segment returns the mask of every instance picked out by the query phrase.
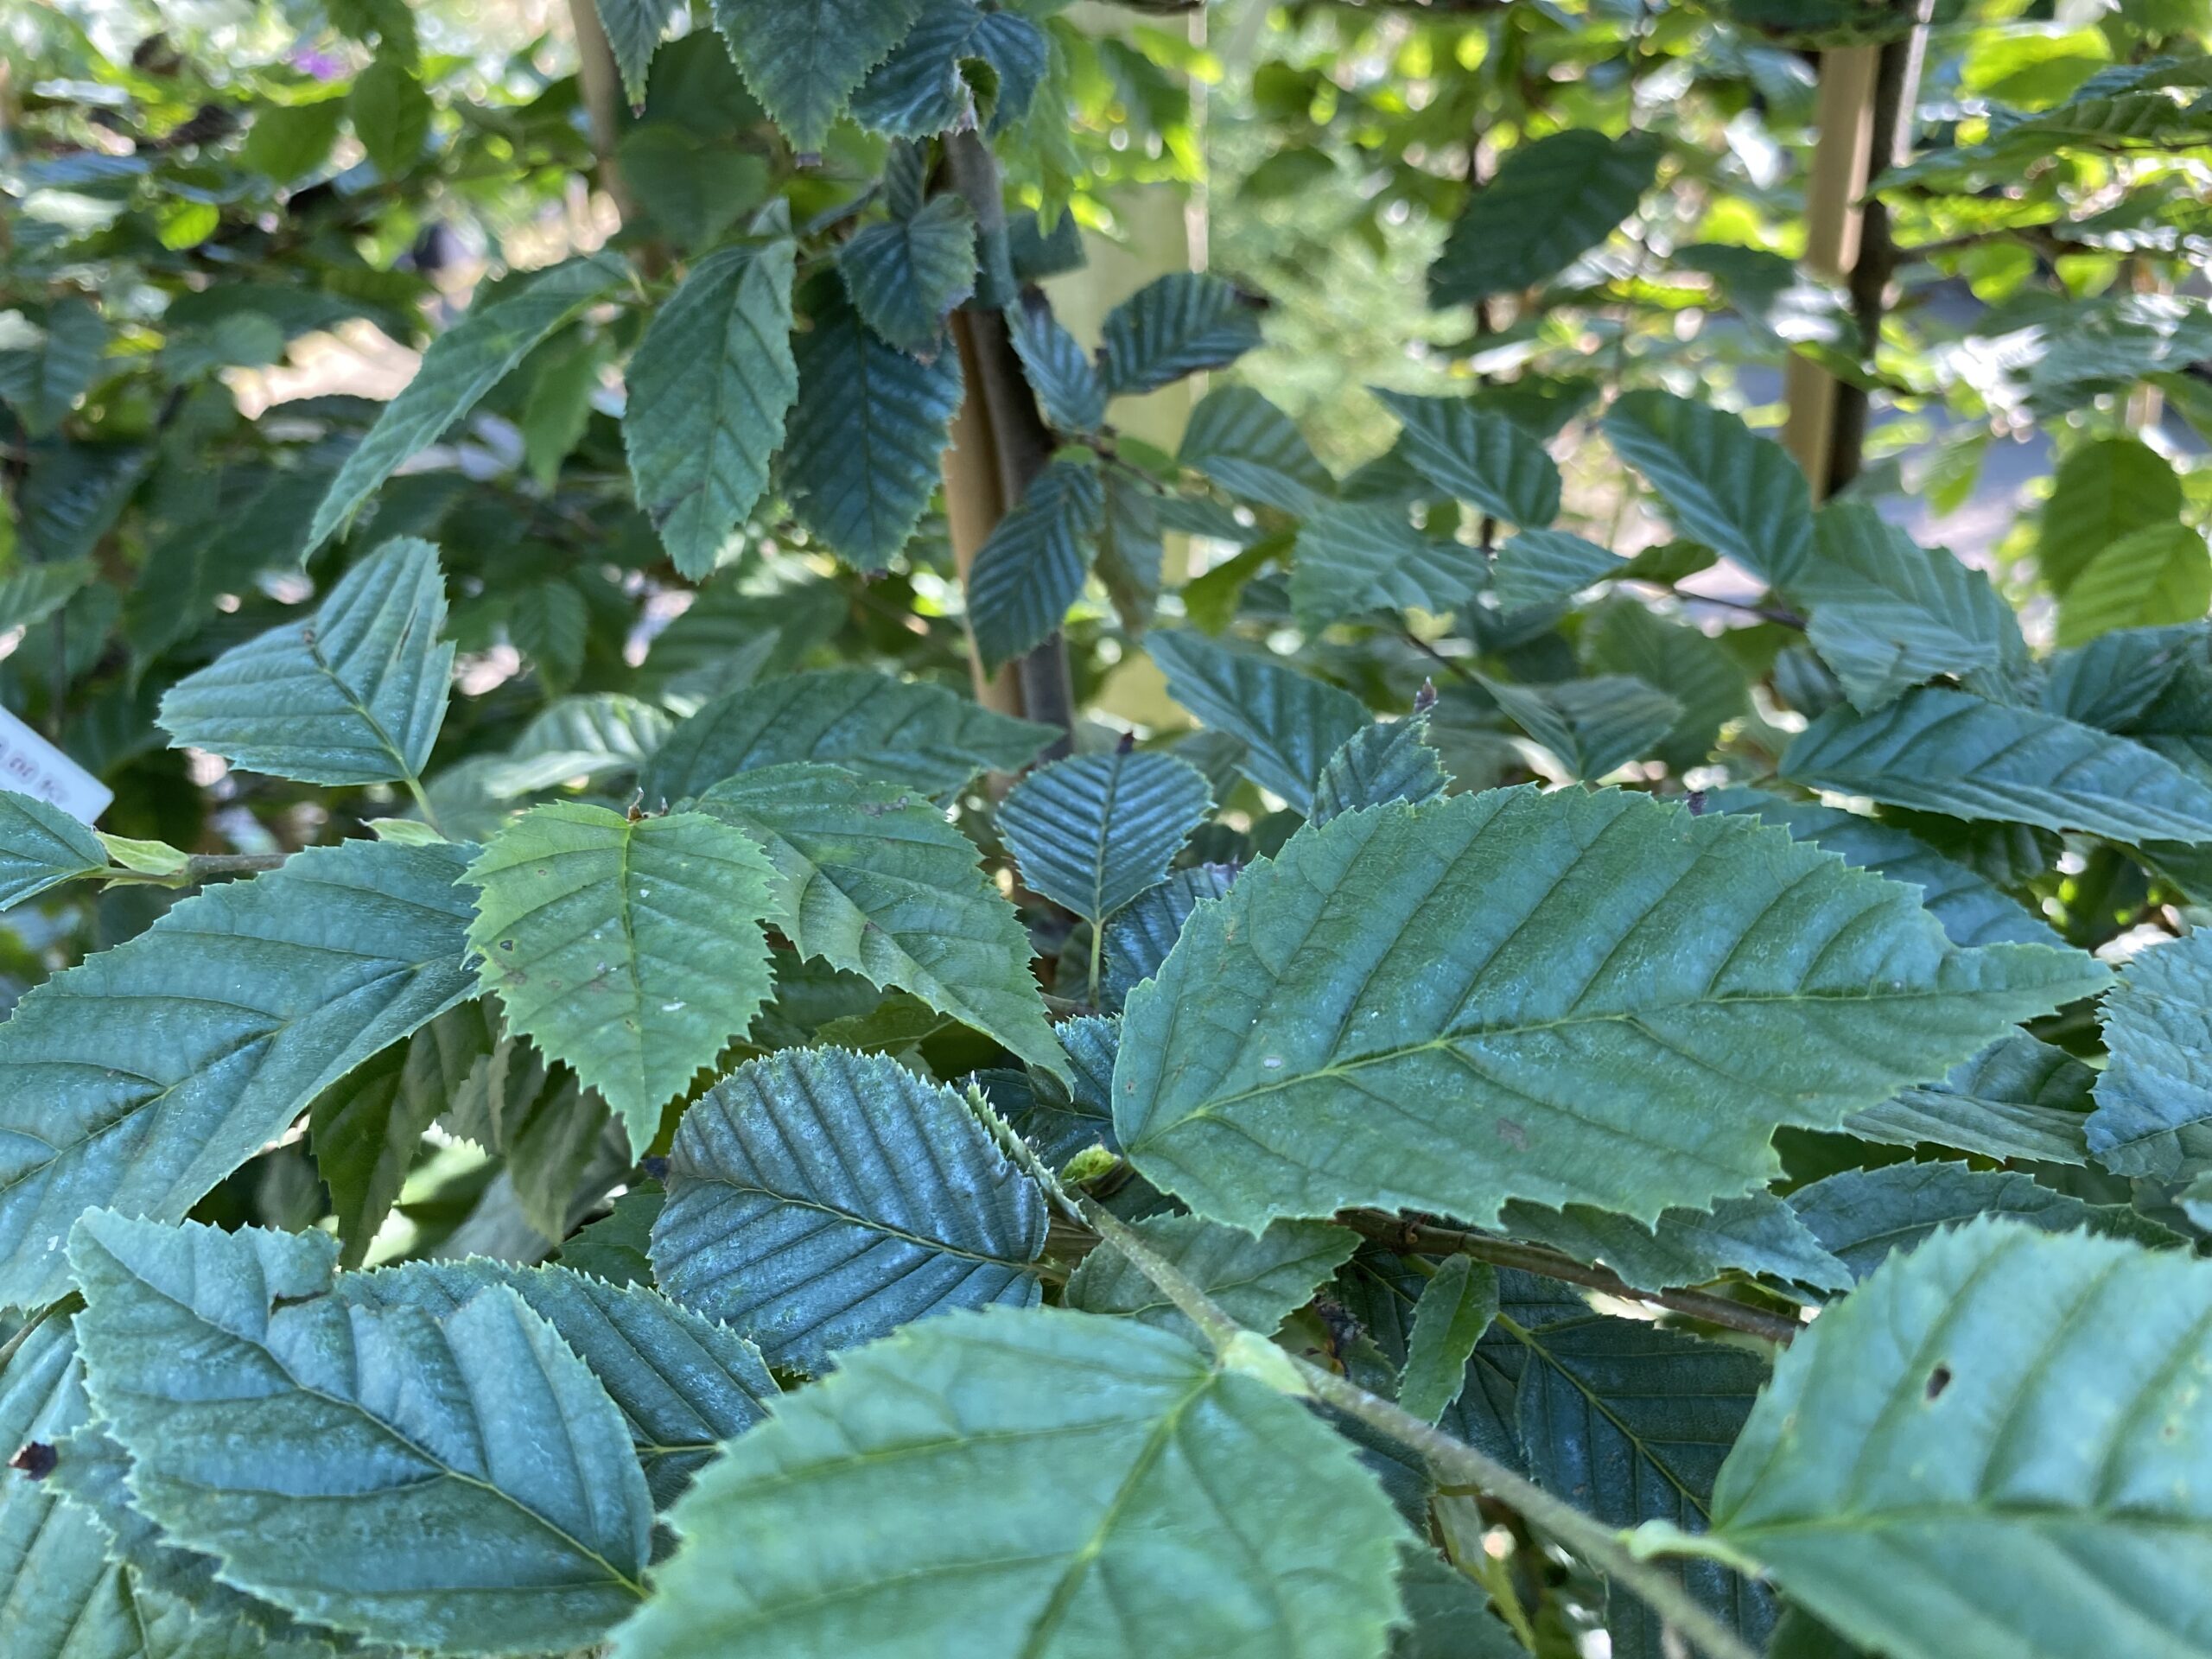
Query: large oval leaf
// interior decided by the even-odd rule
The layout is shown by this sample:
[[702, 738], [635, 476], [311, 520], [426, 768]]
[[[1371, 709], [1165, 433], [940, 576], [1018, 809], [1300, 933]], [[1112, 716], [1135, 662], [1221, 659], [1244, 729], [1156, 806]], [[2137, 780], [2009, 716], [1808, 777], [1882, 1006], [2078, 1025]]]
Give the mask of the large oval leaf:
[[1781, 1169], [1769, 1142], [1779, 1125], [1827, 1126], [1964, 1058], [2018, 1020], [2101, 988], [2107, 971], [2081, 952], [2019, 944], [1960, 950], [1904, 890], [1739, 817], [1700, 817], [1624, 792], [1540, 794], [1521, 788], [1343, 815], [1301, 834], [1192, 918], [1158, 978], [1129, 995], [1113, 1096], [1120, 1143], [1143, 1173], [1205, 1215], [1255, 1230], [1277, 1217], [1325, 1215], [1359, 1204], [1440, 1211], [1490, 1225], [1507, 1198], [1590, 1205], [1644, 1219], [1763, 1186]]
[[1494, 179], [1473, 192], [1429, 273], [1432, 303], [1443, 307], [1520, 290], [1557, 276], [1573, 260], [1601, 243], [1633, 212], [1654, 181], [1662, 148], [1639, 133], [1615, 139], [1594, 130], [1577, 127], [1513, 147]]
[[1007, 795], [999, 811], [996, 828], [1020, 863], [1023, 879], [1033, 889], [1096, 925], [1167, 877], [1167, 866], [1211, 806], [1211, 792], [1203, 773], [1172, 754], [1123, 750], [1071, 758], [1033, 772]]
[[[1277, 1659], [1292, 1653], [1379, 1659], [1399, 1606], [1394, 1573], [1401, 1523], [1350, 1449], [1300, 1403], [1225, 1370], [1177, 1337], [1131, 1321], [1044, 1310], [957, 1315], [842, 1357], [834, 1376], [788, 1399], [770, 1425], [738, 1440], [675, 1511], [686, 1548], [660, 1575], [655, 1600], [618, 1638], [621, 1659], [739, 1653], [769, 1659], [836, 1653], [861, 1659], [956, 1651], [965, 1659], [1077, 1659], [1077, 1655], [1142, 1654], [1148, 1659]], [[828, 1546], [863, 1516], [868, 1548]]]

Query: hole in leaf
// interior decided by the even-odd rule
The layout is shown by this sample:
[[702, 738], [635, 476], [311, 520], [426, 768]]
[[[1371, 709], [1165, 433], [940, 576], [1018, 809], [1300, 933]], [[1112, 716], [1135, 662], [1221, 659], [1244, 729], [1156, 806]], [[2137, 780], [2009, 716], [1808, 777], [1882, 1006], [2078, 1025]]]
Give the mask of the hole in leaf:
[[1925, 1398], [1931, 1402], [1938, 1398], [1952, 1382], [1953, 1373], [1948, 1365], [1938, 1363], [1930, 1373], [1926, 1384]]

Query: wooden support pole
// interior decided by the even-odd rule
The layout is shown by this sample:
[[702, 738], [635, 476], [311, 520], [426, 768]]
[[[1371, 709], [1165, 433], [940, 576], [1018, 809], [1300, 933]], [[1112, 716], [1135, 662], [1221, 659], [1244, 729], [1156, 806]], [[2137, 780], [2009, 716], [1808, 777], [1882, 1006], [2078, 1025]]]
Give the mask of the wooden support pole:
[[[1807, 244], [1803, 264], [1815, 277], [1843, 283], [1857, 263], [1862, 225], [1861, 205], [1872, 146], [1874, 87], [1882, 49], [1877, 45], [1834, 48], [1821, 53], [1816, 105], [1818, 135], [1806, 196]], [[1835, 429], [1838, 383], [1822, 369], [1794, 353], [1788, 362], [1784, 384], [1789, 410], [1783, 441], [1804, 469], [1815, 502], [1826, 499], [1832, 488], [1830, 461]]]

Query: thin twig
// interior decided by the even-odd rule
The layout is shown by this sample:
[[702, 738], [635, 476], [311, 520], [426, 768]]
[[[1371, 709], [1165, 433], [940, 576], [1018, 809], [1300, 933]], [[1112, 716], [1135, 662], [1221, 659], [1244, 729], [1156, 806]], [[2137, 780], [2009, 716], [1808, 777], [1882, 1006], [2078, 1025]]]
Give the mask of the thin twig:
[[1408, 1255], [1459, 1255], [1589, 1288], [1614, 1298], [1654, 1305], [1711, 1324], [1786, 1345], [1804, 1328], [1797, 1320], [1716, 1295], [1689, 1290], [1645, 1291], [1632, 1287], [1607, 1269], [1582, 1263], [1563, 1252], [1458, 1229], [1408, 1221], [1376, 1211], [1353, 1211], [1341, 1213], [1337, 1219], [1364, 1236]]

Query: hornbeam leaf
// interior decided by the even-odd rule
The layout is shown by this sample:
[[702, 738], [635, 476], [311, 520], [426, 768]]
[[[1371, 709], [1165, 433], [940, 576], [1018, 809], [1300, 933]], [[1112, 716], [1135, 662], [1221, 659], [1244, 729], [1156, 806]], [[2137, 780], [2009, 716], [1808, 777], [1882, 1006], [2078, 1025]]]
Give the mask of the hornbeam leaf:
[[1029, 963], [1033, 950], [1018, 914], [979, 868], [977, 848], [925, 798], [899, 785], [866, 779], [832, 766], [788, 765], [759, 768], [725, 780], [698, 798], [697, 809], [757, 838], [775, 870], [771, 887], [773, 921], [802, 954], [863, 976], [879, 988], [902, 989], [1052, 1072], [1065, 1069]]
[[1433, 486], [1524, 530], [1548, 526], [1559, 512], [1561, 483], [1559, 469], [1535, 434], [1501, 413], [1466, 398], [1426, 397], [1376, 388], [1376, 395], [1404, 424], [1401, 442], [1406, 458]]
[[1555, 758], [1573, 779], [1593, 781], [1652, 749], [1682, 719], [1683, 707], [1675, 698], [1632, 676], [1604, 676], [1585, 680], [1567, 680], [1554, 685], [1516, 685], [1481, 677], [1480, 683], [1514, 723]]
[[1936, 1230], [1985, 1216], [1999, 1217], [2044, 1231], [2062, 1232], [2082, 1230], [2130, 1238], [2146, 1246], [2177, 1245], [2178, 1236], [2125, 1205], [2096, 1205], [2041, 1185], [2024, 1172], [1977, 1169], [1960, 1161], [1910, 1162], [1842, 1171], [1802, 1186], [1789, 1196], [1789, 1205], [1855, 1281], [1863, 1280], [1895, 1251], [1912, 1249]]
[[1739, 416], [1715, 407], [1655, 390], [1638, 390], [1620, 396], [1602, 419], [1602, 430], [1618, 454], [1646, 476], [1684, 531], [1774, 587], [1787, 587], [1801, 576], [1813, 556], [1814, 525], [1808, 486], [1797, 462], [1777, 442], [1753, 435]]
[[753, 839], [709, 816], [693, 811], [638, 819], [588, 803], [552, 803], [524, 814], [486, 846], [465, 874], [480, 891], [469, 938], [485, 991], [498, 993], [510, 1024], [530, 1035], [548, 1058], [563, 1061], [620, 1116], [633, 1149], [642, 1154], [656, 1135], [663, 1107], [747, 1027], [772, 988], [767, 944], [759, 920], [769, 912], [772, 868]]
[[1523, 530], [1500, 545], [1494, 559], [1494, 589], [1501, 606], [1509, 610], [1544, 604], [1567, 597], [1625, 571], [1630, 562], [1582, 537], [1557, 530]]
[[871, 69], [884, 60], [907, 31], [918, 10], [918, 0], [714, 0], [714, 21], [748, 87], [800, 156], [820, 153], [834, 123]]
[[2056, 944], [2059, 935], [1983, 875], [1941, 855], [1910, 832], [1862, 815], [1808, 801], [1790, 801], [1751, 790], [1727, 790], [1706, 797], [1707, 809], [1748, 812], [1842, 857], [1847, 863], [1917, 887], [1923, 905], [1936, 918], [1954, 943], [1963, 945], [2014, 943]]
[[2094, 1082], [2095, 1109], [2086, 1126], [2088, 1148], [2100, 1162], [2120, 1174], [2171, 1180], [2186, 1179], [2212, 1161], [2212, 1049], [2206, 1038], [2212, 1027], [2212, 933], [2200, 932], [2141, 951], [2128, 963], [2101, 1013], [2110, 1062]]
[[1847, 1637], [1898, 1659], [2094, 1659], [2120, 1649], [2142, 1659], [2191, 1659], [2212, 1617], [2212, 1443], [2202, 1433], [2198, 1378], [2212, 1365], [2212, 1265], [2112, 1239], [2037, 1233], [2016, 1224], [1978, 1223], [1892, 1260], [1814, 1324], [1784, 1356], [1719, 1474], [1712, 1506], [1714, 1544], [1758, 1563], [1787, 1595]]
[[339, 1279], [336, 1291], [347, 1304], [377, 1308], [416, 1307], [445, 1320], [489, 1286], [505, 1286], [547, 1322], [601, 1382], [626, 1423], [657, 1509], [671, 1503], [719, 1446], [765, 1419], [780, 1393], [752, 1343], [643, 1285], [617, 1287], [564, 1267], [518, 1268], [479, 1259], [464, 1262], [421, 1261]]
[[89, 559], [76, 558], [20, 564], [0, 578], [0, 630], [10, 631], [43, 621], [92, 582], [95, 574]]
[[651, 1500], [620, 1413], [555, 1330], [504, 1286], [487, 1287], [444, 1319], [416, 1307], [365, 1308], [332, 1295], [336, 1243], [324, 1235], [169, 1227], [96, 1211], [73, 1229], [70, 1253], [87, 1302], [77, 1322], [92, 1405], [133, 1459], [131, 1485], [140, 1508], [180, 1546], [218, 1556], [226, 1580], [302, 1617], [374, 1638], [455, 1653], [527, 1653], [595, 1639], [641, 1599], [651, 1535]]
[[1158, 277], [1109, 312], [1102, 328], [1103, 381], [1110, 396], [1149, 392], [1198, 372], [1223, 368], [1260, 345], [1259, 303], [1222, 278], [1208, 273], [1177, 272]]
[[1861, 1139], [1906, 1146], [1932, 1144], [1993, 1158], [2083, 1165], [2088, 1161], [2087, 1126], [2097, 1072], [2065, 1052], [2016, 1030], [1955, 1069], [1942, 1083], [1904, 1090], [1892, 1100], [1853, 1115], [1844, 1124], [1847, 1132]]
[[2110, 437], [2079, 446], [2065, 456], [2055, 472], [2051, 495], [2044, 510], [2036, 558], [2040, 573], [2052, 592], [2063, 597], [2077, 576], [2105, 550], [2136, 531], [2180, 522], [2185, 507], [2183, 489], [2172, 465], [2136, 437]]
[[1376, 722], [1352, 737], [1330, 757], [1316, 785], [1312, 822], [1322, 823], [1341, 812], [1399, 801], [1419, 803], [1444, 793], [1450, 781], [1438, 755], [1427, 741], [1428, 709], [1433, 706], [1433, 690], [1427, 690], [1416, 698], [1414, 714], [1403, 720]]
[[881, 569], [906, 546], [938, 480], [938, 463], [963, 391], [958, 354], [942, 352], [926, 363], [883, 341], [864, 321], [834, 281], [811, 289], [811, 328], [794, 342], [800, 385], [782, 464], [795, 515], [836, 552], [861, 571]]
[[1669, 1210], [1650, 1227], [1584, 1205], [1550, 1210], [1516, 1200], [1503, 1212], [1505, 1231], [1564, 1251], [1580, 1261], [1604, 1265], [1636, 1289], [1651, 1291], [1701, 1285], [1731, 1271], [1758, 1274], [1824, 1290], [1847, 1288], [1853, 1278], [1784, 1201], [1764, 1192], [1749, 1197], [1720, 1200], [1708, 1211], [1688, 1209]]
[[318, 1096], [308, 1109], [308, 1126], [317, 1172], [328, 1187], [346, 1266], [359, 1267], [397, 1198], [423, 1137], [465, 1083], [476, 1064], [492, 1052], [493, 1037], [481, 1004], [466, 1003], [441, 1014], [404, 1042], [387, 1048]]
[[2153, 707], [2165, 690], [2204, 652], [2209, 631], [2201, 624], [2188, 626], [2121, 630], [2103, 635], [2082, 646], [2053, 654], [2037, 703], [2053, 715], [2107, 730], [2124, 730]]
[[1036, 25], [1016, 11], [981, 11], [970, 0], [924, 0], [920, 16], [894, 52], [872, 73], [852, 100], [852, 117], [864, 127], [896, 137], [923, 138], [950, 130], [960, 123], [968, 105], [961, 65], [973, 60], [988, 64], [997, 78], [997, 97], [984, 130], [992, 137], [1027, 113], [1049, 68], [1049, 43]]
[[1357, 698], [1268, 658], [1232, 650], [1190, 630], [1152, 632], [1144, 645], [1166, 676], [1170, 695], [1206, 725], [1240, 739], [1247, 747], [1237, 765], [1254, 782], [1282, 798], [1295, 811], [1310, 811], [1316, 784], [1331, 755], [1370, 722]]
[[[123, 1569], [109, 1561], [106, 1536], [90, 1514], [49, 1485], [10, 1471], [0, 1474], [0, 1630], [6, 1634], [8, 1659], [143, 1659], [139, 1633]], [[0, 1445], [9, 1449], [61, 1442], [86, 1421], [87, 1414], [72, 1319], [54, 1316], [30, 1332], [0, 1376]]]
[[1488, 1597], [1474, 1580], [1426, 1546], [1408, 1543], [1402, 1551], [1399, 1582], [1408, 1622], [1397, 1630], [1389, 1651], [1392, 1659], [1524, 1659], [1528, 1652], [1510, 1630], [1490, 1608]]
[[296, 855], [277, 872], [211, 888], [174, 906], [142, 934], [48, 980], [23, 997], [0, 1030], [0, 1305], [38, 1306], [68, 1287], [62, 1241], [79, 1213], [103, 1205], [173, 1222], [283, 1130], [326, 1087], [473, 993], [466, 959], [467, 892], [454, 886], [468, 857], [466, 849], [356, 841]]
[[316, 784], [340, 785], [419, 779], [443, 721], [455, 645], [438, 639], [446, 618], [445, 588], [435, 547], [411, 537], [390, 542], [347, 572], [309, 616], [270, 630], [169, 688], [158, 715], [175, 747], [199, 747], [250, 770]]
[[1662, 614], [1628, 596], [1616, 594], [1588, 614], [1580, 643], [1592, 671], [1631, 677], [1662, 690], [1682, 706], [1682, 718], [1658, 745], [1656, 755], [1678, 773], [1705, 762], [1722, 726], [1749, 712], [1751, 705], [1745, 673], [1726, 648], [1692, 623]]
[[1245, 386], [1224, 385], [1213, 388], [1191, 412], [1176, 458], [1181, 466], [1199, 471], [1233, 496], [1302, 516], [1334, 494], [1337, 481], [1316, 456], [1294, 422], [1258, 392]]
[[1063, 430], [1077, 433], [1093, 431], [1105, 420], [1106, 393], [1090, 356], [1047, 308], [1012, 308], [1007, 314], [1010, 336], [1028, 381], [1048, 422]]
[[929, 200], [911, 217], [898, 217], [858, 230], [837, 251], [836, 263], [853, 302], [868, 326], [894, 346], [925, 357], [942, 347], [947, 315], [975, 291], [976, 275], [976, 220], [963, 197], [944, 194]]
[[[1340, 1659], [1380, 1659], [1399, 1610], [1395, 1570], [1403, 1524], [1349, 1446], [1297, 1402], [1205, 1356], [1176, 1336], [1135, 1323], [1058, 1310], [992, 1311], [934, 1320], [842, 1357], [833, 1376], [787, 1399], [769, 1424], [736, 1441], [674, 1512], [685, 1547], [658, 1575], [655, 1599], [617, 1638], [618, 1659], [741, 1652], [764, 1659], [957, 1651], [966, 1659], [1059, 1659], [1124, 1652], [1165, 1659], [1309, 1653]], [[820, 1538], [863, 1522], [868, 1546], [827, 1554]]]
[[1196, 768], [1168, 753], [1125, 750], [1073, 757], [1031, 772], [1007, 797], [997, 811], [996, 829], [1017, 859], [1026, 885], [1096, 926], [1167, 877], [1169, 863], [1212, 805], [1210, 787]]
[[2068, 586], [2060, 604], [2056, 632], [2060, 645], [2075, 646], [2113, 630], [2190, 622], [2202, 619], [2212, 600], [2212, 554], [2201, 531], [2182, 523], [2149, 526], [2126, 535], [2099, 551]]
[[629, 278], [627, 264], [617, 255], [601, 253], [572, 259], [528, 277], [497, 298], [469, 310], [460, 323], [431, 342], [413, 379], [385, 409], [370, 431], [340, 468], [310, 523], [302, 553], [311, 553], [336, 532], [404, 462], [436, 440], [540, 343]]
[[1313, 633], [1340, 620], [1374, 611], [1415, 608], [1444, 613], [1462, 606], [1482, 586], [1485, 575], [1483, 553], [1476, 547], [1432, 537], [1414, 528], [1400, 508], [1362, 504], [1324, 503], [1311, 512], [1298, 531], [1290, 588], [1292, 607], [1301, 628]]
[[[1146, 1243], [1184, 1273], [1238, 1324], [1269, 1335], [1351, 1257], [1359, 1240], [1350, 1230], [1323, 1222], [1277, 1222], [1257, 1237], [1191, 1216], [1151, 1217], [1131, 1224]], [[1062, 1305], [1093, 1313], [1128, 1316], [1178, 1333], [1197, 1344], [1201, 1336], [1166, 1297], [1109, 1244], [1092, 1249], [1067, 1283]]]
[[[1516, 1332], [1528, 1351], [1516, 1398], [1516, 1416], [1534, 1479], [1609, 1524], [1624, 1527], [1657, 1519], [1692, 1533], [1704, 1529], [1721, 1459], [1751, 1412], [1766, 1368], [1758, 1356], [1637, 1321], [1589, 1316]], [[1745, 1578], [1700, 1560], [1678, 1568], [1689, 1591], [1754, 1646], [1761, 1647], [1776, 1615], [1770, 1594]], [[1608, 1621], [1617, 1654], [1659, 1659], [1666, 1652], [1656, 1617], [1618, 1586], [1609, 1598]]]
[[1573, 128], [1514, 148], [1494, 179], [1473, 192], [1428, 275], [1431, 302], [1440, 308], [1516, 291], [1555, 277], [1579, 257], [1601, 244], [1631, 213], [1655, 180], [1662, 147], [1638, 134], [1614, 139], [1592, 129]]
[[1159, 976], [1128, 996], [1113, 1098], [1121, 1146], [1143, 1174], [1207, 1217], [1255, 1231], [1276, 1217], [1325, 1215], [1351, 1205], [1432, 1211], [1491, 1226], [1507, 1199], [1586, 1204], [1649, 1223], [1668, 1207], [1695, 1208], [1767, 1185], [1781, 1170], [1769, 1141], [1777, 1126], [1827, 1127], [1965, 1058], [2014, 1023], [2101, 988], [2108, 971], [2082, 953], [2033, 945], [1958, 950], [1905, 891], [1739, 817], [1692, 816], [1637, 794], [1538, 793], [1522, 787], [1345, 815], [1302, 832], [1191, 919]]
[[633, 108], [642, 109], [645, 101], [648, 72], [652, 59], [683, 0], [595, 0], [597, 13], [623, 81], [625, 93]]
[[677, 1300], [752, 1338], [772, 1364], [817, 1370], [828, 1356], [933, 1313], [1000, 1303], [1033, 1307], [1041, 1292], [1033, 1267], [1045, 1248], [1047, 1216], [1043, 1192], [1012, 1163], [960, 1096], [920, 1078], [889, 1058], [814, 1048], [787, 1051], [742, 1065], [686, 1112], [670, 1155], [666, 1203], [653, 1229], [652, 1253], [658, 1280]]
[[1095, 466], [1056, 460], [1030, 482], [1019, 502], [1001, 519], [976, 556], [967, 578], [968, 613], [977, 650], [987, 667], [994, 668], [1034, 648], [1058, 630], [1070, 606], [1080, 596], [1096, 554], [1105, 509], [1103, 487]]
[[7, 908], [70, 880], [98, 874], [109, 867], [108, 852], [90, 828], [68, 813], [39, 798], [0, 790], [0, 909]]
[[2037, 710], [1997, 704], [1944, 687], [1917, 689], [1870, 716], [1840, 707], [1824, 715], [1792, 741], [1781, 762], [1781, 774], [1795, 782], [1964, 819], [1999, 821], [2095, 834], [2125, 841], [2212, 842], [2212, 790], [2143, 745]]
[[1464, 1255], [1454, 1255], [1443, 1262], [1416, 1304], [1398, 1395], [1401, 1407], [1433, 1425], [1459, 1395], [1465, 1381], [1467, 1364], [1478, 1341], [1498, 1313], [1498, 1289], [1496, 1271]]
[[809, 761], [838, 765], [865, 776], [885, 779], [937, 798], [958, 789], [982, 770], [1016, 771], [1028, 764], [1055, 734], [1051, 728], [995, 714], [938, 685], [895, 680], [870, 671], [848, 670], [795, 675], [732, 691], [677, 724], [645, 767], [641, 779], [647, 802], [680, 802], [742, 772], [789, 762]]
[[680, 573], [696, 581], [712, 572], [725, 543], [757, 505], [768, 483], [770, 459], [779, 445], [800, 385], [791, 341], [795, 244], [780, 238], [762, 246], [723, 249], [698, 261], [674, 296], [657, 311], [628, 369], [629, 399], [623, 420], [624, 439], [640, 509], [652, 520]]
[[1133, 988], [1154, 976], [1168, 955], [1190, 914], [1201, 903], [1226, 893], [1237, 871], [1233, 865], [1205, 864], [1173, 872], [1166, 882], [1141, 895], [1108, 925], [1104, 934], [1105, 973], [1102, 993], [1105, 1006], [1117, 1008]]
[[1911, 685], [1944, 675], [1962, 678], [2026, 665], [2026, 652], [2016, 617], [1981, 571], [1971, 569], [1944, 550], [1925, 549], [1863, 502], [1832, 502], [1822, 508], [1815, 522], [1815, 554], [1789, 585], [1792, 596], [1812, 607], [1809, 642], [1837, 675], [1853, 704], [1863, 711], [1878, 708]]

